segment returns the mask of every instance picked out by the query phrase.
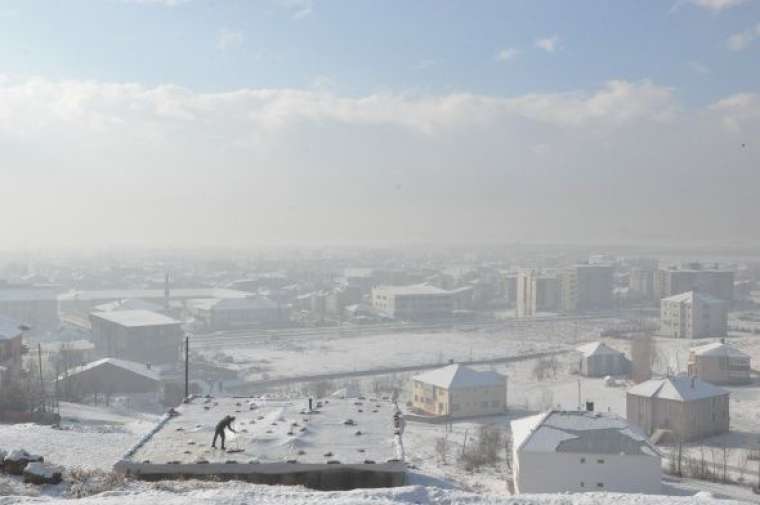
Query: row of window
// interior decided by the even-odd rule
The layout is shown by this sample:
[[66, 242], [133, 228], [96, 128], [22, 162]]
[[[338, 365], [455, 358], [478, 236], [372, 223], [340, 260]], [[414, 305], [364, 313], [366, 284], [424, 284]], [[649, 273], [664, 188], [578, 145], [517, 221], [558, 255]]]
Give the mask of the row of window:
[[[586, 458], [581, 456], [580, 461], [581, 464], [585, 464], [586, 462]], [[597, 463], [600, 464], [604, 464], [606, 460], [602, 459], [597, 459]]]

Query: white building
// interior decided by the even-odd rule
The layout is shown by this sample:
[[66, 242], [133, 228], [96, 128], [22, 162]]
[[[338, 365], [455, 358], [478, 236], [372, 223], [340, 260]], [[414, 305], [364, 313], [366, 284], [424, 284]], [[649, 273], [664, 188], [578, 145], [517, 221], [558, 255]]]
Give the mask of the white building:
[[622, 418], [614, 415], [580, 411], [551, 411], [511, 422], [513, 445], [513, 473], [516, 493], [609, 492], [642, 493], [658, 493], [661, 489], [661, 458], [657, 449], [650, 444], [645, 435]]
[[725, 301], [706, 294], [694, 291], [690, 291], [661, 299], [660, 333], [664, 336], [693, 339], [713, 337], [725, 337], [727, 330], [727, 321], [728, 305]]
[[449, 291], [425, 284], [403, 286], [379, 286], [372, 289], [372, 305], [379, 313], [387, 317], [400, 320], [429, 320], [444, 319], [451, 316], [453, 309], [453, 300], [452, 295]]
[[601, 342], [595, 342], [579, 346], [577, 350], [581, 355], [579, 366], [580, 375], [591, 377], [599, 377], [619, 375], [624, 375], [630, 372], [631, 363], [622, 352], [616, 350]]
[[507, 403], [507, 377], [492, 371], [481, 372], [459, 364], [454, 364], [421, 374], [412, 378], [412, 405], [417, 410], [430, 415], [457, 417], [464, 417], [496, 414], [505, 412]]

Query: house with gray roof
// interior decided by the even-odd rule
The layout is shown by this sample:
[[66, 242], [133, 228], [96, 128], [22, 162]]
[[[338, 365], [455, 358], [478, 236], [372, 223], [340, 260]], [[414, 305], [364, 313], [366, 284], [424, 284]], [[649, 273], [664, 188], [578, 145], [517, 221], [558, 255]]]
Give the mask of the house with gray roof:
[[613, 348], [602, 342], [594, 342], [580, 346], [576, 350], [580, 355], [579, 370], [581, 375], [591, 377], [600, 377], [622, 375], [630, 373], [631, 363], [629, 359], [621, 352]]
[[660, 441], [664, 437], [683, 442], [697, 440], [729, 431], [730, 416], [729, 407], [729, 392], [719, 387], [692, 376], [681, 375], [649, 380], [635, 386], [627, 392], [626, 402], [627, 420], [655, 439]]
[[585, 411], [550, 411], [536, 415], [511, 421], [514, 488], [516, 493], [616, 492], [625, 493], [659, 493], [661, 489], [661, 455], [641, 431], [619, 416]]
[[412, 406], [417, 411], [432, 416], [466, 417], [499, 414], [506, 412], [507, 398], [507, 380], [505, 376], [492, 371], [479, 371], [460, 364], [451, 365], [423, 373], [412, 378]]
[[751, 383], [751, 359], [749, 355], [732, 346], [721, 341], [699, 346], [691, 349], [689, 354], [688, 367], [689, 375], [695, 376], [712, 384], [746, 384]]

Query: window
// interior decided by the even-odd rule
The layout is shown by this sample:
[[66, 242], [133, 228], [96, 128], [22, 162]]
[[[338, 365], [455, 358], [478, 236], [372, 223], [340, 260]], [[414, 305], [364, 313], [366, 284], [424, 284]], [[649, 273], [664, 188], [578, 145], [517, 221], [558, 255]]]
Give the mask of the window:
[[581, 488], [585, 487], [585, 485], [583, 481], [580, 482], [580, 486]]
[[604, 488], [604, 484], [601, 482], [599, 482], [595, 485], [599, 488]]
[[598, 459], [597, 462], [599, 464], [604, 464], [605, 462], [605, 460], [603, 459]]
[[580, 458], [580, 463], [583, 464], [586, 462], [586, 458], [585, 457], [581, 457], [583, 458]]

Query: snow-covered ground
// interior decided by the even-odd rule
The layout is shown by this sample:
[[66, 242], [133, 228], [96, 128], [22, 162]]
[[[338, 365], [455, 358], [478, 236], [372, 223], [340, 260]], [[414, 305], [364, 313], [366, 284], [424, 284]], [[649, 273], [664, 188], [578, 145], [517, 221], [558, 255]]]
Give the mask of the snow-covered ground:
[[168, 481], [157, 483], [133, 482], [115, 490], [74, 501], [55, 496], [24, 497], [16, 496], [0, 497], [0, 505], [42, 504], [49, 505], [237, 505], [246, 504], [269, 505], [510, 505], [733, 505], [742, 502], [719, 500], [706, 493], [693, 497], [631, 495], [602, 493], [542, 495], [525, 495], [513, 498], [495, 495], [470, 493], [458, 490], [418, 485], [397, 488], [377, 489], [365, 489], [343, 492], [318, 492], [290, 486], [263, 486], [232, 482], [223, 483], [190, 481]]
[[44, 456], [47, 461], [67, 467], [110, 470], [113, 464], [147, 432], [155, 425], [158, 416], [120, 408], [97, 407], [63, 402], [61, 406], [61, 429], [31, 423], [15, 424], [0, 424], [0, 447], [7, 449], [22, 448], [30, 452]]
[[450, 331], [398, 333], [352, 337], [327, 336], [304, 339], [286, 339], [246, 345], [237, 340], [228, 347], [216, 346], [199, 350], [206, 358], [225, 366], [233, 366], [244, 374], [249, 381], [283, 377], [342, 372], [369, 369], [446, 363], [451, 359], [462, 362], [511, 356], [553, 349], [567, 349], [581, 341], [587, 341], [598, 336], [600, 331], [621, 322], [611, 318], [546, 321], [527, 321], [469, 331]]

